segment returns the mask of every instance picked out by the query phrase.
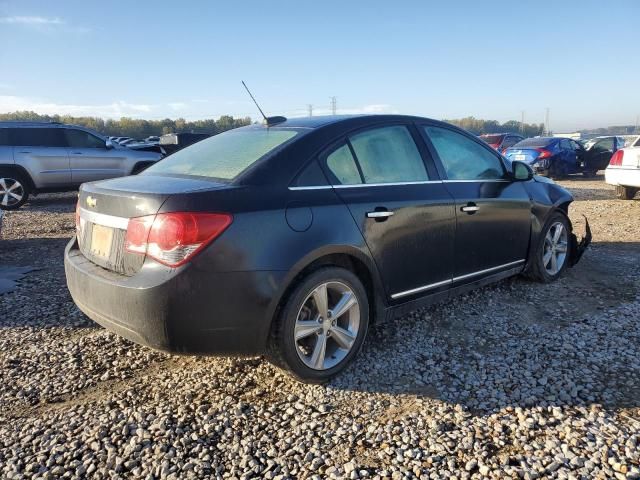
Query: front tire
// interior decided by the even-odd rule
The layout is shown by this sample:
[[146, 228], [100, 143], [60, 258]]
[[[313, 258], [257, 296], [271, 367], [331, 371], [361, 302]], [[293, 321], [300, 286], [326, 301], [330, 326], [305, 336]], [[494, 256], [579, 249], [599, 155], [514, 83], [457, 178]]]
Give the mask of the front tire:
[[570, 239], [571, 231], [569, 222], [566, 216], [556, 211], [549, 219], [546, 223], [540, 235], [538, 244], [533, 252], [531, 257], [527, 276], [542, 283], [549, 283], [557, 280], [568, 266], [571, 253], [571, 244]]
[[343, 370], [355, 357], [361, 348], [369, 326], [369, 304], [364, 285], [353, 272], [340, 267], [325, 267], [311, 273], [291, 292], [275, 320], [269, 356], [271, 361], [298, 380], [308, 383], [323, 383]]
[[616, 198], [624, 200], [632, 200], [635, 196], [639, 189], [637, 188], [621, 186], [616, 186]]
[[28, 199], [30, 192], [29, 185], [24, 176], [17, 172], [9, 170], [2, 170], [0, 173], [0, 209], [7, 210], [14, 210], [20, 208]]

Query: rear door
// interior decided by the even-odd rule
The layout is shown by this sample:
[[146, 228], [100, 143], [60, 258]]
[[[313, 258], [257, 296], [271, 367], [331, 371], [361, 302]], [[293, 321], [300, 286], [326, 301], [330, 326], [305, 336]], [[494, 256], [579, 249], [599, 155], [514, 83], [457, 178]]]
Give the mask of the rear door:
[[500, 271], [524, 265], [529, 246], [531, 223], [531, 202], [523, 182], [511, 182], [501, 159], [494, 151], [471, 136], [443, 126], [425, 124], [421, 128], [431, 146], [433, 155], [439, 162], [445, 176], [445, 185], [455, 200], [455, 209], [457, 224], [455, 242], [455, 261], [454, 282], [461, 283], [470, 282]]
[[71, 184], [71, 174], [69, 161], [63, 129], [55, 127], [41, 128], [22, 127], [10, 129], [10, 140], [14, 146], [14, 157], [16, 164], [23, 166], [30, 174], [37, 188], [45, 188], [67, 186]]
[[69, 151], [71, 174], [72, 180], [74, 184], [80, 184], [86, 182], [122, 176], [128, 173], [124, 167], [124, 157], [121, 149], [107, 149], [106, 144], [104, 140], [90, 133], [80, 129], [69, 129], [64, 129]]
[[418, 137], [414, 125], [395, 124], [360, 131], [340, 141], [321, 156], [321, 163], [340, 198], [346, 203], [370, 250], [384, 281], [387, 294], [393, 300], [402, 301], [413, 296], [445, 289], [450, 285], [453, 272], [453, 244], [455, 221], [452, 197], [444, 187], [431, 160], [423, 157], [429, 153]]

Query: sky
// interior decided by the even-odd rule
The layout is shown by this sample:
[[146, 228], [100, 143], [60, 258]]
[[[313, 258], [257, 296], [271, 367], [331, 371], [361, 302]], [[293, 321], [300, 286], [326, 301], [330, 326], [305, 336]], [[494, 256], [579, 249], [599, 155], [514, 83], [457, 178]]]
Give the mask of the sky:
[[258, 113], [240, 83], [244, 79], [268, 115], [304, 116], [312, 104], [314, 115], [330, 114], [330, 97], [336, 96], [338, 113], [404, 113], [439, 119], [471, 116], [502, 121], [520, 120], [523, 110], [526, 123], [543, 123], [546, 108], [550, 109], [550, 128], [556, 132], [623, 124], [634, 125], [640, 112], [640, 36], [640, 0], [432, 1], [345, 1], [276, 1], [70, 1], [0, 0], [0, 113], [29, 109], [40, 113], [145, 118], [215, 118], [225, 114], [258, 118]]

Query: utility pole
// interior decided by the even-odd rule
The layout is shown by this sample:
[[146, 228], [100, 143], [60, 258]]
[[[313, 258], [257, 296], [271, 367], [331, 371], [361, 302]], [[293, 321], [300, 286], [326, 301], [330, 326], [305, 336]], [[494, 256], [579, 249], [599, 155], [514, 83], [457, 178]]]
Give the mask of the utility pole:
[[523, 109], [521, 112], [521, 116], [520, 131], [523, 136], [524, 134], [524, 128], [525, 112]]
[[337, 107], [337, 101], [335, 96], [331, 96], [333, 97], [330, 97], [331, 101], [331, 107], [332, 115], [336, 115]]
[[546, 110], [545, 119], [545, 135], [548, 136], [550, 135], [550, 129], [549, 120], [550, 114], [550, 110], [547, 106]]
[[309, 117], [313, 116], [313, 106], [312, 104], [308, 104], [307, 106], [308, 110], [308, 115]]

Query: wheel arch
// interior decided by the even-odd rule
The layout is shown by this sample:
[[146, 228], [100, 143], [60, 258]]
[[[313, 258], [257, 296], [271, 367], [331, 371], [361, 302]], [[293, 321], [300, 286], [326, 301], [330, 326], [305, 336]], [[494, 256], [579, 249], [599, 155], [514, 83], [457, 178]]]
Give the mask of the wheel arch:
[[272, 303], [268, 318], [268, 330], [271, 331], [277, 316], [300, 280], [320, 268], [331, 266], [344, 268], [355, 274], [363, 284], [369, 302], [370, 320], [372, 324], [385, 318], [387, 307], [381, 278], [373, 260], [358, 248], [348, 245], [333, 245], [322, 248], [307, 255], [293, 266], [282, 283], [283, 287]]
[[22, 175], [25, 180], [26, 180], [28, 188], [32, 191], [36, 189], [36, 187], [32, 177], [30, 174], [23, 166], [14, 164], [0, 164], [0, 170], [14, 171]]

